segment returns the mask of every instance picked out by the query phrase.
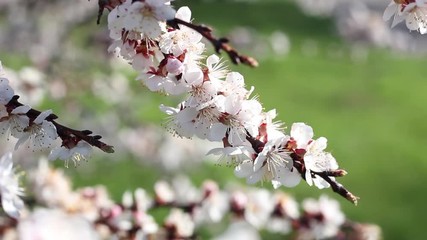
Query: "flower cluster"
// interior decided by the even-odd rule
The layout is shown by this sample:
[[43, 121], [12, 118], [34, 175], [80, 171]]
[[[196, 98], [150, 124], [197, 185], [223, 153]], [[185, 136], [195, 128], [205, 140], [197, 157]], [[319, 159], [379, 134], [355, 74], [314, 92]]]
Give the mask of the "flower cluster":
[[[282, 192], [272, 193], [264, 189], [231, 186], [221, 189], [216, 182], [209, 180], [205, 181], [200, 188], [196, 187], [185, 177], [177, 177], [170, 182], [158, 181], [154, 186], [154, 196], [142, 188], [124, 192], [121, 202], [116, 202], [110, 198], [105, 188], [101, 186], [89, 187], [73, 190], [69, 181], [62, 171], [48, 167], [47, 161], [42, 159], [39, 163], [39, 167], [29, 173], [30, 190], [28, 194], [30, 200], [36, 208], [32, 209], [21, 209], [23, 216], [14, 223], [7, 217], [1, 217], [0, 227], [11, 236], [16, 234], [24, 239], [31, 236], [38, 236], [44, 239], [50, 239], [60, 233], [63, 239], [199, 239], [203, 228], [225, 221], [230, 223], [226, 231], [210, 231], [220, 239], [230, 239], [233, 234], [257, 236], [260, 240], [258, 231], [263, 230], [282, 235], [292, 234], [300, 239], [312, 239], [342, 237], [341, 239], [379, 239], [380, 230], [372, 231], [372, 225], [364, 225], [346, 220], [336, 201], [324, 196], [319, 199], [305, 199], [300, 207], [293, 197]], [[167, 215], [162, 219], [152, 217], [161, 208]], [[43, 225], [60, 226], [61, 233], [56, 232], [55, 228], [44, 229]], [[7, 193], [1, 188], [2, 199]], [[4, 234], [2, 239], [7, 239], [8, 234]], [[5, 170], [2, 161], [1, 170]], [[10, 161], [10, 154], [5, 157]], [[222, 229], [219, 223], [217, 229]], [[7, 209], [3, 202], [3, 208]]]
[[393, 0], [386, 9], [383, 16], [384, 20], [388, 20], [393, 17], [392, 27], [405, 20], [406, 25], [409, 30], [413, 31], [417, 31], [423, 34], [427, 33], [427, 0]]
[[15, 146], [16, 151], [20, 146], [25, 145], [29, 148], [33, 149], [33, 151], [51, 148], [57, 144], [58, 136], [62, 141], [61, 146], [53, 148], [49, 156], [52, 160], [59, 159], [64, 160], [67, 167], [69, 158], [76, 164], [81, 160], [87, 158], [90, 154], [92, 150], [92, 146], [95, 146], [106, 152], [113, 152], [112, 147], [104, 143], [99, 141], [100, 136], [89, 136], [92, 132], [88, 130], [82, 131], [78, 131], [64, 126], [54, 121], [57, 117], [49, 110], [41, 112], [31, 108], [30, 106], [21, 104], [18, 100], [19, 96], [14, 94], [14, 90], [9, 84], [9, 80], [5, 77], [0, 62], [0, 135], [5, 135], [9, 140], [10, 136], [18, 139]]
[[176, 13], [168, 1], [136, 1], [128, 0], [113, 7], [109, 5], [108, 26], [113, 42], [109, 49], [125, 59], [139, 74], [137, 79], [150, 90], [167, 95], [186, 95], [185, 99], [176, 107], [160, 106], [161, 110], [169, 115], [167, 126], [170, 131], [181, 137], [191, 138], [195, 136], [201, 139], [223, 143], [223, 148], [212, 149], [209, 153], [219, 155], [230, 165], [235, 166], [235, 176], [244, 178], [251, 184], [261, 181], [270, 181], [275, 188], [283, 185], [289, 187], [296, 186], [302, 178], [310, 185], [325, 188], [332, 185], [332, 189], [352, 202], [357, 204], [357, 198], [333, 179], [347, 174], [344, 170], [340, 170], [336, 161], [330, 153], [325, 152], [326, 138], [313, 139], [313, 129], [304, 123], [295, 123], [292, 127], [290, 135], [285, 133], [281, 123], [275, 120], [276, 114], [275, 110], [265, 112], [261, 104], [256, 97], [251, 96], [254, 88], [246, 89], [243, 75], [230, 71], [216, 54], [204, 58], [205, 45], [201, 41], [204, 36], [215, 45], [217, 52], [221, 49], [227, 52], [234, 62], [251, 62], [250, 58], [239, 56], [230, 46], [224, 47], [225, 39], [214, 40], [207, 27], [191, 24], [191, 10], [187, 7], [182, 7]]

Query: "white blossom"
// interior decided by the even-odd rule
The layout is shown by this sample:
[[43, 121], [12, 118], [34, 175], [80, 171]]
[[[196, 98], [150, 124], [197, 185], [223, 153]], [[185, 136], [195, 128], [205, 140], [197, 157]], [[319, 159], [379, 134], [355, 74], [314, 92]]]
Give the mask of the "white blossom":
[[[183, 25], [179, 25], [180, 28], [163, 34], [160, 38], [159, 45], [160, 49], [165, 53], [170, 53], [177, 57], [183, 54], [183, 53], [192, 52], [197, 49], [204, 49], [204, 44], [200, 42], [202, 39], [202, 35], [194, 30]], [[182, 7], [178, 9], [175, 17], [184, 21], [189, 22], [191, 21], [191, 10], [187, 7]]]
[[19, 138], [15, 146], [15, 150], [26, 141], [29, 139], [32, 143], [32, 147], [36, 149], [46, 148], [51, 146], [54, 141], [58, 136], [56, 128], [52, 122], [45, 120], [52, 112], [50, 109], [41, 113], [37, 117], [29, 126], [25, 128], [23, 134]]
[[52, 160], [58, 159], [58, 158], [65, 161], [65, 166], [68, 167], [68, 160], [72, 160], [76, 166], [81, 160], [86, 160], [91, 155], [92, 151], [92, 146], [86, 142], [82, 140], [80, 140], [74, 147], [70, 148], [64, 146], [58, 147], [54, 149], [50, 152], [49, 159]]
[[334, 170], [338, 169], [338, 165], [334, 157], [329, 153], [323, 151], [326, 149], [327, 143], [327, 139], [321, 136], [320, 138], [311, 142], [307, 147], [307, 152], [305, 153], [304, 160], [306, 171], [305, 178], [307, 182], [310, 186], [314, 183], [319, 189], [326, 188], [330, 186], [326, 181], [318, 176], [312, 177], [312, 171], [319, 172]]
[[159, 37], [162, 32], [165, 32], [165, 21], [174, 18], [175, 14], [175, 10], [171, 7], [168, 0], [147, 0], [143, 1], [137, 1], [132, 3], [128, 10], [127, 14], [123, 16], [124, 20], [123, 21], [125, 30], [137, 31], [143, 33], [147, 37], [153, 39]]
[[25, 114], [32, 108], [29, 106], [25, 105], [14, 108], [7, 117], [3, 117], [0, 122], [0, 130], [2, 135], [6, 134], [9, 138], [9, 134], [10, 135], [16, 138], [20, 138], [24, 133], [24, 129], [28, 127], [29, 125], [29, 119], [27, 115]]
[[289, 187], [295, 187], [300, 181], [301, 177], [297, 170], [293, 168], [293, 162], [288, 152], [283, 148], [283, 144], [288, 140], [283, 136], [280, 138], [272, 139], [266, 143], [262, 150], [253, 161], [251, 160], [246, 160], [235, 168], [235, 175], [238, 177], [246, 178], [248, 184], [253, 184], [260, 181], [271, 181], [274, 187], [277, 188], [282, 185]]
[[384, 12], [383, 18], [387, 21], [393, 17], [392, 27], [393, 27], [404, 20], [408, 29], [418, 31], [422, 34], [427, 33], [427, 0], [393, 0], [389, 5]]

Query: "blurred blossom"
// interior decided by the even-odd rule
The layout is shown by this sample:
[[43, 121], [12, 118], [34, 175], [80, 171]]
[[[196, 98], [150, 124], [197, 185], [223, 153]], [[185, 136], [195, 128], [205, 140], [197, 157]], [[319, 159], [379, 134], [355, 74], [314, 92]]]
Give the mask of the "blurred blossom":
[[21, 240], [32, 240], [36, 238], [46, 240], [56, 240], [60, 235], [60, 239], [65, 240], [88, 239], [95, 240], [100, 238], [98, 234], [93, 227], [92, 224], [79, 214], [73, 214], [67, 213], [60, 209], [47, 209], [41, 208], [36, 210], [25, 219], [19, 222], [18, 227], [18, 233]]
[[157, 181], [155, 184], [154, 188], [156, 196], [156, 201], [160, 204], [167, 204], [172, 203], [175, 199], [175, 194], [172, 188], [168, 182], [164, 181]]
[[245, 221], [240, 220], [236, 220], [229, 224], [227, 229], [221, 234], [213, 239], [216, 240], [235, 240], [239, 239], [252, 240], [258, 240], [262, 239], [258, 232], [252, 225]]
[[187, 176], [183, 175], [178, 175], [180, 176], [175, 177], [171, 183], [173, 189], [175, 193], [175, 203], [179, 205], [182, 204], [186, 204], [199, 202], [201, 199], [201, 193], [199, 189], [195, 187]]
[[19, 185], [19, 177], [15, 174], [15, 170], [13, 168], [12, 153], [9, 152], [3, 155], [0, 159], [0, 195], [2, 207], [5, 212], [10, 216], [14, 218], [19, 218], [24, 207], [24, 202], [20, 197], [24, 195], [23, 189]]
[[165, 221], [165, 225], [167, 229], [172, 232], [172, 236], [174, 236], [174, 239], [180, 239], [190, 237], [194, 234], [195, 225], [190, 215], [189, 214], [184, 212], [180, 209], [172, 209], [169, 215], [166, 219]]
[[67, 176], [66, 177], [61, 169], [54, 169], [49, 167], [47, 159], [43, 158], [39, 160], [39, 164], [38, 168], [30, 172], [29, 176], [30, 176], [31, 187], [30, 189], [33, 193], [36, 200], [45, 206], [52, 208], [56, 207], [67, 208], [71, 205], [72, 198], [73, 192], [72, 194], [71, 184]]
[[129, 82], [127, 78], [121, 74], [117, 73], [114, 73], [110, 76], [105, 76], [103, 75], [95, 77], [92, 83], [92, 91], [94, 95], [100, 97], [106, 102], [114, 104], [127, 102], [130, 99]]
[[204, 155], [214, 146], [218, 144], [198, 139], [193, 139], [179, 138], [171, 135], [160, 128], [151, 126], [140, 126], [139, 128], [133, 129], [125, 129], [120, 131], [119, 138], [126, 148], [127, 148], [142, 161], [155, 165], [169, 172], [173, 172], [188, 166], [198, 166], [206, 156]]
[[303, 41], [301, 45], [301, 50], [302, 54], [308, 57], [313, 57], [317, 55], [318, 55], [319, 51], [318, 41], [311, 39], [307, 39]]
[[274, 31], [270, 36], [265, 36], [254, 29], [249, 27], [240, 26], [234, 28], [229, 31], [228, 37], [232, 45], [239, 49], [243, 52], [248, 52], [252, 54], [257, 56], [257, 59], [267, 58], [271, 56], [283, 56], [288, 54], [291, 48], [290, 40], [287, 35], [283, 32], [279, 30]]
[[60, 99], [64, 98], [67, 94], [68, 90], [66, 85], [63, 81], [57, 80], [55, 80], [49, 83], [49, 95], [52, 96], [53, 99]]
[[307, 199], [303, 201], [302, 205], [305, 213], [309, 219], [308, 224], [307, 232], [304, 233], [307, 235], [317, 239], [327, 238], [335, 236], [339, 230], [341, 225], [345, 222], [345, 217], [340, 208], [338, 201], [331, 199], [323, 194], [318, 200], [312, 199]]
[[209, 180], [203, 183], [204, 196], [200, 208], [197, 208], [195, 213], [194, 219], [197, 224], [203, 224], [213, 222], [220, 222], [223, 218], [225, 214], [229, 211], [229, 198], [228, 194], [220, 190], [216, 182]]
[[262, 228], [269, 223], [269, 218], [275, 207], [274, 203], [274, 199], [269, 191], [264, 189], [255, 189], [251, 191], [247, 192], [248, 200], [244, 214], [245, 220], [251, 224], [258, 229]]
[[338, 4], [340, 0], [295, 0], [296, 3], [301, 9], [305, 14], [312, 16], [326, 17], [331, 16], [334, 10]]
[[0, 3], [4, 11], [6, 24], [0, 24], [0, 49], [6, 49], [12, 53], [16, 53], [29, 56], [36, 67], [47, 68], [52, 60], [56, 57], [64, 55], [64, 41], [71, 32], [71, 29], [81, 23], [89, 20], [93, 20], [93, 15], [97, 10], [98, 5], [94, 2], [80, 1], [75, 1], [71, 2], [66, 0], [40, 1], [9, 1], [2, 0]]
[[271, 34], [270, 39], [271, 45], [274, 53], [278, 55], [284, 55], [288, 54], [291, 48], [291, 43], [289, 37], [284, 33], [280, 31], [276, 31]]
[[282, 192], [275, 192], [274, 197], [276, 204], [274, 211], [272, 215], [268, 224], [266, 224], [266, 229], [272, 232], [276, 232], [284, 234], [289, 234], [292, 230], [292, 220], [300, 218], [299, 208], [298, 204], [294, 198], [287, 194]]
[[356, 2], [358, 3], [350, 4], [345, 10], [341, 10], [337, 15], [337, 19], [336, 19], [338, 31], [342, 37], [351, 42], [368, 43], [378, 47], [385, 47], [390, 46], [392, 39], [392, 34], [390, 29], [382, 19], [381, 14], [368, 8], [364, 3]]
[[31, 103], [31, 105], [35, 106], [41, 103], [46, 93], [47, 85], [45, 81], [46, 77], [42, 72], [33, 67], [25, 67], [20, 70], [16, 71], [6, 68], [4, 68], [5, 74], [9, 80], [10, 84], [15, 91], [15, 94], [20, 96], [20, 101], [27, 103]]

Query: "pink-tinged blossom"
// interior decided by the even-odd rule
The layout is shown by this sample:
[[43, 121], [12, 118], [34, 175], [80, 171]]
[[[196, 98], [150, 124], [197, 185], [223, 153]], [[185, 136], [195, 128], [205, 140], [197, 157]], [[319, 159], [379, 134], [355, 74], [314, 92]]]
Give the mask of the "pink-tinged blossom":
[[56, 128], [52, 122], [45, 120], [52, 112], [52, 110], [48, 110], [41, 113], [37, 117], [29, 126], [25, 128], [23, 133], [20, 137], [15, 146], [15, 150], [26, 141], [29, 139], [32, 145], [30, 145], [36, 149], [39, 149], [51, 147], [51, 146], [54, 141], [58, 136]]
[[245, 85], [244, 78], [240, 73], [236, 72], [231, 72], [226, 75], [226, 79], [225, 80], [222, 84], [221, 91], [223, 95], [227, 96], [232, 95], [236, 95], [241, 99], [245, 99], [247, 98], [249, 94], [248, 90], [246, 90]]
[[[159, 46], [163, 53], [172, 54], [177, 57], [183, 54], [183, 53], [192, 52], [197, 49], [204, 49], [204, 44], [200, 42], [202, 39], [202, 35], [194, 30], [183, 25], [179, 25], [180, 28], [163, 34], [160, 38]], [[191, 21], [191, 10], [187, 7], [181, 7], [176, 13], [175, 17], [184, 21], [189, 22]]]
[[19, 181], [18, 177], [14, 172], [12, 158], [12, 153], [9, 152], [3, 155], [0, 160], [0, 196], [3, 210], [10, 216], [14, 218], [20, 218], [20, 213], [24, 207], [24, 203], [20, 197], [24, 195], [23, 190], [19, 185]]
[[176, 58], [174, 57], [170, 57], [172, 58], [168, 58], [166, 66], [166, 70], [170, 73], [174, 75], [178, 75], [182, 73], [184, 69], [184, 66], [182, 62]]
[[427, 0], [393, 0], [389, 5], [384, 12], [383, 18], [387, 21], [393, 17], [392, 27], [393, 27], [404, 20], [408, 29], [412, 31], [413, 30], [417, 31], [423, 34], [427, 33]]
[[334, 237], [338, 232], [340, 227], [345, 221], [345, 215], [341, 212], [339, 204], [336, 200], [330, 199], [329, 197], [322, 195], [319, 200], [311, 199], [307, 199], [303, 201], [302, 205], [305, 213], [309, 216], [318, 216], [316, 217], [308, 217], [308, 223], [307, 229], [301, 229], [307, 234], [312, 237], [309, 239], [321, 239]]
[[274, 203], [274, 199], [269, 191], [264, 189], [258, 189], [247, 192], [248, 201], [246, 205], [244, 214], [245, 220], [258, 229], [262, 228], [267, 224], [275, 206]]
[[187, 238], [193, 235], [195, 229], [195, 225], [193, 221], [191, 216], [187, 213], [184, 212], [180, 209], [172, 208], [169, 215], [165, 220], [164, 224], [166, 228], [167, 229], [173, 233], [173, 236], [178, 239]]
[[295, 199], [288, 195], [282, 192], [277, 192], [274, 194], [275, 210], [275, 214], [272, 214], [268, 224], [266, 225], [266, 229], [272, 232], [277, 232], [283, 234], [289, 234], [292, 230], [292, 222], [297, 219], [298, 219], [300, 215], [298, 207], [298, 204]]
[[127, 13], [123, 17], [124, 29], [131, 31], [135, 31], [143, 33], [147, 37], [153, 39], [158, 38], [161, 34], [161, 33], [166, 31], [166, 26], [165, 21], [175, 18], [175, 10], [170, 6], [169, 1], [163, 0], [146, 0], [144, 1], [139, 1], [133, 2], [129, 8]]
[[241, 145], [246, 140], [247, 132], [252, 136], [257, 136], [259, 127], [262, 120], [262, 106], [256, 99], [248, 100], [243, 100], [236, 99], [236, 96], [231, 95], [227, 97], [221, 96], [215, 99], [217, 107], [221, 113], [218, 123], [214, 123], [211, 130], [209, 140], [214, 141], [221, 141], [228, 132], [228, 142], [233, 146]]
[[80, 161], [85, 160], [91, 155], [92, 151], [92, 146], [86, 142], [82, 140], [80, 140], [74, 147], [70, 148], [64, 146], [58, 147], [54, 149], [50, 152], [49, 159], [52, 160], [59, 159], [65, 161], [65, 166], [68, 167], [68, 161], [71, 159], [76, 166]]
[[159, 181], [155, 183], [154, 188], [156, 199], [157, 203], [162, 205], [165, 204], [169, 204], [175, 201], [175, 194], [172, 188], [168, 182], [164, 181]]
[[185, 99], [185, 105], [189, 107], [200, 107], [204, 105], [209, 104], [211, 100], [215, 97], [218, 91], [217, 89], [217, 85], [216, 81], [208, 80], [210, 81], [204, 81], [204, 75], [201, 69], [197, 67], [195, 67], [186, 70], [183, 75], [183, 79], [189, 87], [189, 91], [190, 95], [186, 101]]
[[312, 127], [309, 126], [304, 123], [294, 123], [291, 128], [290, 137], [291, 135], [292, 140], [296, 141], [296, 149], [306, 149], [314, 134]]
[[118, 40], [122, 38], [122, 34], [124, 26], [124, 17], [129, 11], [129, 9], [132, 3], [132, 0], [127, 0], [113, 9], [108, 15], [108, 26], [110, 37], [111, 38], [115, 40]]
[[293, 168], [293, 161], [288, 152], [283, 147], [287, 140], [287, 139], [284, 135], [281, 137], [269, 140], [265, 145], [262, 150], [253, 161], [248, 159], [236, 167], [234, 172], [237, 177], [246, 178], [248, 184], [253, 184], [260, 181], [271, 181], [275, 189], [282, 185], [289, 187], [295, 187], [300, 181], [301, 177], [297, 170]]
[[217, 183], [213, 181], [209, 180], [203, 183], [203, 194], [200, 206], [194, 210], [194, 222], [199, 225], [205, 223], [211, 223], [220, 222], [223, 218], [225, 214], [229, 211], [229, 197], [227, 193], [220, 190]]
[[212, 123], [217, 121], [219, 114], [218, 110], [214, 107], [209, 105], [203, 108], [188, 107], [181, 110], [175, 108], [167, 107], [162, 105], [161, 110], [170, 115], [170, 119], [168, 123], [168, 127], [172, 131], [178, 135], [183, 137], [190, 138], [195, 135], [201, 139], [207, 139]]

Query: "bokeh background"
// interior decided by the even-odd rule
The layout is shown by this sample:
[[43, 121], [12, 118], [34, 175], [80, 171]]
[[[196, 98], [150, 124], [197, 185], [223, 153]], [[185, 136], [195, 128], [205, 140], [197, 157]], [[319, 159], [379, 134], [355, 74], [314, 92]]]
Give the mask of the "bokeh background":
[[[426, 104], [427, 80], [425, 76], [427, 53], [427, 37], [408, 32], [403, 23], [390, 30], [390, 23], [382, 21], [382, 13], [389, 1], [302, 0], [216, 1], [176, 0], [172, 4], [179, 6], [188, 5], [193, 10], [194, 23], [204, 23], [213, 27], [216, 35], [229, 37], [236, 48], [258, 59], [261, 65], [255, 69], [244, 66], [230, 66], [233, 70], [241, 72], [248, 86], [253, 85], [265, 109], [277, 108], [279, 119], [289, 125], [300, 120], [314, 127], [316, 137], [324, 136], [329, 139], [329, 148], [340, 165], [350, 173], [339, 181], [361, 198], [357, 208], [331, 191], [312, 188], [303, 183], [292, 189], [282, 189], [300, 200], [326, 193], [339, 201], [346, 216], [354, 221], [378, 224], [383, 229], [384, 239], [425, 239], [427, 160], [423, 150], [427, 145], [427, 111]], [[186, 141], [175, 138], [164, 130], [165, 117], [158, 109], [159, 104], [176, 105], [180, 99], [153, 94], [135, 81], [136, 74], [125, 63], [106, 53], [109, 42], [105, 14], [100, 25], [96, 25], [97, 2], [82, 0], [70, 1], [0, 0], [0, 58], [15, 89], [20, 91], [23, 101], [38, 109], [52, 109], [60, 117], [59, 122], [78, 129], [89, 129], [103, 136], [106, 142], [115, 146], [116, 153], [108, 155], [96, 149], [89, 162], [64, 170], [72, 177], [75, 187], [100, 184], [106, 185], [115, 199], [119, 199], [124, 191], [142, 187], [151, 190], [154, 182], [160, 179], [168, 179], [178, 174], [188, 174], [197, 186], [205, 179], [214, 179], [224, 186], [232, 182], [244, 184], [244, 180], [234, 178], [232, 168], [216, 165], [204, 155], [212, 145], [197, 141]], [[37, 156], [20, 149], [15, 156], [22, 169], [31, 168], [37, 164]], [[0, 149], [1, 153], [13, 149], [13, 142], [1, 139]], [[63, 162], [52, 162], [57, 167], [64, 168]], [[265, 239], [277, 237], [264, 234]]]

